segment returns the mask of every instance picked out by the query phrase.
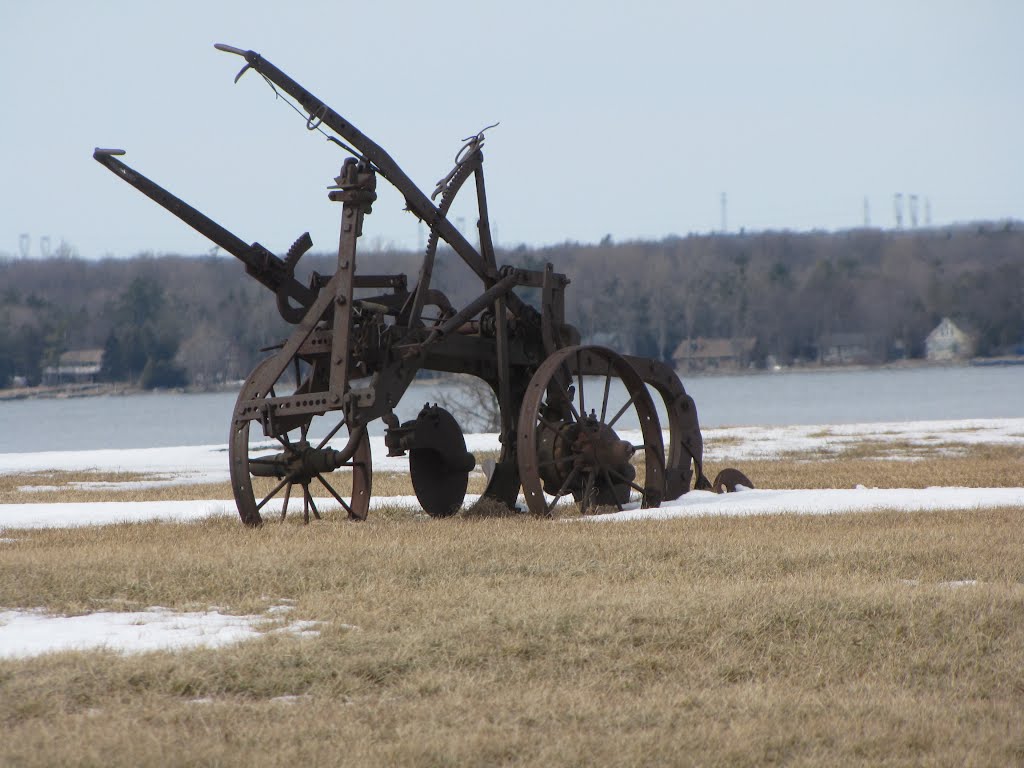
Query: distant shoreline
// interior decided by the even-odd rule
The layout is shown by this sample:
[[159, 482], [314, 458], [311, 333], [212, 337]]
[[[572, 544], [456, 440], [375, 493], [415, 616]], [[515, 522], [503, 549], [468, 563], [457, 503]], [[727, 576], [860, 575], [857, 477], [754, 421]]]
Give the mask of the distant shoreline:
[[[976, 358], [962, 361], [936, 362], [924, 360], [904, 360], [881, 364], [821, 365], [808, 364], [776, 368], [732, 369], [710, 370], [688, 372], [676, 370], [681, 380], [735, 376], [752, 376], [797, 373], [822, 373], [940, 368], [993, 367], [1024, 365], [1024, 356], [1003, 356], [992, 358]], [[33, 399], [62, 399], [168, 393], [185, 394], [196, 394], [238, 391], [242, 382], [229, 382], [213, 387], [194, 387], [146, 390], [140, 387], [123, 383], [102, 383], [72, 384], [0, 389], [0, 402]], [[442, 381], [455, 377], [446, 375], [438, 375], [429, 380]]]
[[167, 389], [158, 388], [149, 390], [136, 386], [123, 383], [105, 383], [73, 384], [0, 389], [0, 402], [7, 401], [45, 399], [65, 399], [110, 396], [121, 396], [147, 394], [175, 393], [180, 394], [194, 394], [230, 391], [237, 391], [241, 385], [240, 381], [215, 387], [194, 387]]

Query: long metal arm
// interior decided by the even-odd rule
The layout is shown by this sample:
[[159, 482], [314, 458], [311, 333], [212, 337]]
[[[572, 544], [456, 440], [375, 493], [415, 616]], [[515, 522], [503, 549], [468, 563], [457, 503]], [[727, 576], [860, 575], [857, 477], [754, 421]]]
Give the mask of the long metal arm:
[[[219, 50], [241, 56], [247, 61], [246, 69], [252, 68], [294, 98], [307, 113], [312, 124], [321, 122], [343, 138], [362, 154], [405, 198], [408, 208], [429, 226], [436, 229], [466, 263], [490, 288], [500, 277], [495, 267], [489, 264], [404, 172], [388, 153], [322, 101], [256, 52], [218, 43], [214, 46]], [[517, 315], [524, 305], [514, 294], [509, 294], [510, 307]]]
[[291, 298], [305, 307], [311, 306], [316, 298], [316, 294], [295, 279], [285, 262], [258, 243], [247, 244], [228, 230], [118, 159], [116, 155], [124, 154], [122, 150], [101, 149], [97, 148], [92, 157], [112, 172], [245, 264], [247, 272], [264, 285], [277, 293]]

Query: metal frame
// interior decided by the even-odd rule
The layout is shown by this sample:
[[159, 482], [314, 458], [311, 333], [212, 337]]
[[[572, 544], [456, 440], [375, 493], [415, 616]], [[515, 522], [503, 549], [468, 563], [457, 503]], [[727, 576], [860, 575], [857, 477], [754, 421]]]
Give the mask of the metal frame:
[[[531, 439], [545, 393], [571, 397], [583, 375], [609, 375], [612, 367], [632, 391], [646, 383], [663, 398], [669, 417], [670, 441], [666, 461], [656, 410], [645, 400], [642, 416], [649, 477], [657, 487], [645, 488], [643, 503], [652, 504], [684, 494], [696, 474], [699, 487], [710, 487], [701, 470], [702, 442], [695, 406], [672, 369], [656, 360], [619, 356], [596, 347], [569, 354], [579, 342], [578, 330], [565, 322], [565, 290], [570, 281], [549, 264], [541, 271], [498, 266], [491, 236], [483, 169], [484, 131], [467, 139], [452, 169], [429, 197], [416, 187], [389, 154], [315, 96], [256, 52], [218, 44], [217, 49], [243, 57], [246, 63], [236, 80], [250, 68], [296, 101], [307, 116], [307, 127], [330, 129], [329, 138], [354, 155], [345, 161], [328, 197], [343, 204], [335, 273], [303, 285], [294, 276], [296, 263], [313, 244], [307, 232], [298, 238], [283, 259], [256, 243], [248, 244], [117, 158], [122, 150], [96, 149], [94, 159], [243, 262], [249, 274], [275, 293], [281, 317], [297, 327], [285, 343], [255, 370], [241, 392], [232, 417], [231, 464], [240, 516], [245, 523], [257, 526], [270, 495], [257, 504], [249, 480], [257, 476], [277, 477], [284, 489], [284, 512], [294, 483], [302, 485], [306, 520], [313, 502], [309, 486], [316, 479], [346, 506], [351, 517], [365, 518], [365, 506], [354, 510], [323, 476], [336, 468], [369, 463], [365, 426], [379, 417], [388, 427], [386, 442], [393, 456], [408, 451], [420, 484], [418, 494], [430, 513], [441, 517], [462, 503], [458, 493], [472, 464], [459, 428], [435, 411], [401, 425], [393, 411], [420, 369], [473, 374], [494, 390], [500, 408], [502, 452], [483, 496], [514, 508], [521, 486], [529, 486], [527, 505], [533, 513], [550, 514], [534, 474], [545, 458]], [[373, 209], [378, 175], [402, 193], [409, 211], [429, 227], [430, 235], [415, 285], [410, 289], [406, 275], [359, 275], [357, 249], [365, 218]], [[445, 241], [482, 281], [481, 294], [459, 309], [430, 283], [440, 241]], [[479, 251], [446, 217], [454, 199], [472, 175], [478, 213]], [[306, 443], [311, 420], [335, 413], [349, 434], [343, 449]], [[582, 444], [587, 429], [618, 446], [613, 428], [566, 409], [561, 419]], [[281, 452], [253, 458], [246, 444], [251, 422], [259, 422], [266, 437], [279, 441]], [[515, 292], [521, 288], [541, 289], [539, 312]], [[610, 452], [589, 450], [572, 454], [577, 465]], [[276, 392], [292, 368], [295, 387], [291, 393]], [[369, 496], [369, 467], [365, 465], [366, 483], [352, 493]], [[379, 289], [382, 293], [357, 299], [356, 289]], [[435, 306], [439, 317], [425, 321], [424, 308]], [[618, 500], [623, 494], [608, 492], [602, 498]], [[524, 485], [519, 473], [532, 473]]]

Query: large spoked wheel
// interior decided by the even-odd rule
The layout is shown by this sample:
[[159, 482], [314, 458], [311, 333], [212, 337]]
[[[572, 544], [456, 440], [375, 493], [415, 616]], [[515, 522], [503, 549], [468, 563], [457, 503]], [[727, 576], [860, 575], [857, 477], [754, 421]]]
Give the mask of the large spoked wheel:
[[316, 367], [296, 360], [276, 380], [271, 373], [273, 357], [255, 367], [240, 391], [232, 421], [229, 449], [230, 476], [237, 507], [242, 522], [250, 526], [262, 526], [263, 516], [272, 510], [284, 520], [292, 503], [297, 508], [300, 495], [304, 521], [309, 522], [310, 514], [321, 519], [313, 494], [322, 496], [324, 491], [340, 504], [350, 519], [366, 519], [371, 493], [372, 469], [369, 439], [364, 429], [349, 433], [343, 411], [330, 411], [321, 415], [289, 416], [270, 421], [271, 431], [260, 440], [260, 420], [239, 419], [243, 406], [261, 398], [315, 391]]
[[[603, 346], [566, 347], [545, 360], [531, 380], [519, 414], [517, 448], [523, 492], [529, 511], [536, 515], [550, 516], [561, 499], [571, 496], [584, 514], [621, 508], [638, 500], [642, 507], [659, 506], [664, 492], [664, 445], [658, 416], [651, 396], [636, 371], [621, 356]], [[584, 376], [592, 377], [585, 392]]]

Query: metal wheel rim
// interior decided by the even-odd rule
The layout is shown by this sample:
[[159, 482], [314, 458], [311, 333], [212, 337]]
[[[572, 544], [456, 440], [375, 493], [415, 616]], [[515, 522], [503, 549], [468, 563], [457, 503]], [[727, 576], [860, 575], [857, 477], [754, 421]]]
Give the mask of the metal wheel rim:
[[[582, 375], [604, 375], [606, 379], [599, 423], [612, 427], [631, 405], [639, 421], [643, 444], [634, 448], [643, 449], [645, 469], [643, 482], [629, 483], [633, 490], [640, 492], [642, 507], [659, 506], [664, 486], [664, 447], [660, 424], [654, 403], [641, 378], [623, 357], [607, 348], [596, 346], [574, 346], [560, 350], [545, 360], [531, 380], [521, 406], [517, 434], [517, 448], [523, 492], [529, 512], [539, 516], [551, 516], [559, 500], [570, 494], [569, 483], [550, 502], [546, 501], [541, 474], [542, 467], [538, 448], [540, 412], [553, 379], [561, 371], [570, 371], [572, 382], [579, 387], [574, 396], [580, 403], [574, 418], [585, 409], [585, 400], [582, 395]], [[622, 380], [629, 398], [619, 413], [611, 416], [608, 407], [608, 392], [611, 378]], [[603, 482], [616, 482], [619, 478], [606, 478]]]
[[[350, 519], [365, 519], [368, 514], [372, 482], [372, 460], [368, 435], [363, 431], [351, 460], [343, 465], [351, 471], [352, 492], [348, 496], [338, 493], [329, 480], [320, 475], [305, 482], [283, 482], [270, 493], [258, 498], [252, 482], [253, 476], [249, 470], [251, 458], [249, 440], [250, 428], [253, 422], [249, 420], [235, 420], [233, 416], [229, 444], [229, 470], [235, 502], [241, 521], [251, 527], [261, 526], [264, 521], [260, 510], [279, 496], [282, 500], [282, 520], [289, 509], [289, 504], [300, 496], [304, 519], [308, 522], [310, 511], [318, 519], [320, 515], [313, 498], [313, 489], [325, 490], [342, 506]], [[251, 373], [239, 393], [236, 406], [262, 394], [257, 387], [261, 372], [274, 358], [262, 360]], [[334, 419], [344, 419], [340, 412], [333, 411], [320, 418], [326, 418], [334, 414]], [[287, 452], [288, 445], [279, 439], [267, 437], [268, 441], [276, 439], [282, 449]], [[297, 488], [301, 489], [301, 494], [292, 493]], [[316, 417], [311, 415], [309, 424]]]

